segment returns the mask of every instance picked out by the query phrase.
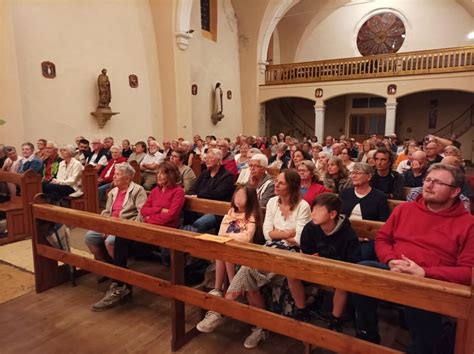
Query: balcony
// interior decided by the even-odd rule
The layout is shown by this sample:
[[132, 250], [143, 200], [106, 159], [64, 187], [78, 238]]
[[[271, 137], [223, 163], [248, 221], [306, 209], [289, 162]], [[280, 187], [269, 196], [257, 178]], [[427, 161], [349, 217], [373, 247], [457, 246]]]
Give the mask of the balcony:
[[276, 65], [268, 65], [265, 74], [265, 85], [275, 85], [332, 81], [406, 76], [413, 75], [422, 75], [474, 71], [474, 46], [459, 47], [439, 49], [359, 57]]

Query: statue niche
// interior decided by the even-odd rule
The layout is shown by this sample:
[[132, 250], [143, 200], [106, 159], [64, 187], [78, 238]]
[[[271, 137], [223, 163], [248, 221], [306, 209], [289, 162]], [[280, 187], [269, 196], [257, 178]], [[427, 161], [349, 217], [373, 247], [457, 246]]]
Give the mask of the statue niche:
[[99, 102], [96, 111], [91, 113], [96, 119], [100, 128], [103, 128], [113, 115], [119, 114], [119, 112], [113, 112], [110, 106], [111, 98], [111, 86], [109, 78], [107, 75], [107, 69], [102, 69], [101, 73], [97, 79]]
[[213, 112], [211, 116], [211, 119], [214, 125], [215, 125], [224, 118], [223, 109], [223, 92], [221, 86], [222, 85], [218, 82], [215, 87], [214, 92], [214, 107]]

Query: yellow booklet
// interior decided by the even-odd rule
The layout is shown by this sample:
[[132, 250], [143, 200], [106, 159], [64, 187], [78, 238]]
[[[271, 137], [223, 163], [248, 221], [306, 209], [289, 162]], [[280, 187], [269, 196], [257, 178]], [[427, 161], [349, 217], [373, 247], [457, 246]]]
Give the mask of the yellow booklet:
[[196, 236], [196, 238], [220, 243], [225, 243], [233, 239], [233, 238], [225, 236], [219, 236], [208, 234], [202, 234], [198, 236]]

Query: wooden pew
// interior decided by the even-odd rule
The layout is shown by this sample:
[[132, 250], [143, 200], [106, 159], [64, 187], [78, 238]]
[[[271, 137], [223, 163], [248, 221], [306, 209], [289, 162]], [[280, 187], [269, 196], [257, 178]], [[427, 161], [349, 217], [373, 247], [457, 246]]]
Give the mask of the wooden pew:
[[65, 197], [64, 199], [69, 201], [72, 209], [81, 210], [90, 212], [95, 213], [99, 213], [98, 186], [97, 175], [97, 171], [94, 166], [90, 165], [86, 165], [82, 173], [81, 186], [82, 191], [83, 195], [79, 197]]
[[23, 239], [32, 234], [31, 205], [30, 203], [34, 201], [34, 196], [42, 191], [41, 180], [41, 176], [30, 170], [22, 174], [13, 173], [0, 171], [0, 182], [12, 183], [20, 187], [21, 196], [11, 195], [10, 201], [4, 203], [0, 203], [0, 211], [6, 213], [8, 235], [4, 238], [0, 238], [0, 245], [15, 242]]
[[197, 178], [201, 173], [201, 168], [202, 160], [200, 155], [194, 155], [193, 162], [191, 167]]
[[197, 234], [185, 231], [113, 218], [105, 218], [94, 214], [46, 205], [34, 204], [32, 209], [34, 220], [47, 220], [118, 235], [121, 237], [171, 249], [172, 271], [171, 282], [128, 269], [122, 268], [50, 247], [45, 239], [45, 233], [35, 221], [33, 244], [35, 267], [36, 291], [41, 292], [60, 284], [67, 279], [67, 273], [58, 266], [58, 261], [140, 287], [154, 293], [172, 298], [172, 351], [177, 350], [196, 335], [195, 329], [186, 333], [184, 303], [221, 313], [226, 316], [264, 328], [316, 346], [343, 353], [401, 353], [395, 350], [360, 340], [345, 334], [339, 333], [226, 299], [210, 295], [201, 291], [184, 286], [184, 272], [183, 253], [187, 252], [204, 259], [219, 259], [327, 286], [441, 314], [457, 319], [456, 354], [471, 354], [474, 350], [474, 291], [473, 287], [411, 276], [337, 261], [290, 252], [232, 240], [224, 244], [197, 238]]
[[137, 184], [141, 184], [141, 172], [140, 167], [137, 161], [133, 160], [128, 163], [134, 168], [135, 172], [133, 180], [133, 182]]

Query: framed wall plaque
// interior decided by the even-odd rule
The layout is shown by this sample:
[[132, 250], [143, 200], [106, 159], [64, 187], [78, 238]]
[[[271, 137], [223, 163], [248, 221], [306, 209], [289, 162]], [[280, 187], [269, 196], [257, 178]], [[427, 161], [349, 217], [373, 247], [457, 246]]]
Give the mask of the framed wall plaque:
[[45, 61], [41, 63], [42, 73], [42, 75], [46, 78], [52, 79], [56, 77], [56, 73], [55, 64], [49, 61]]
[[129, 83], [130, 87], [135, 88], [137, 88], [139, 84], [138, 81], [138, 79], [137, 75], [133, 74], [132, 74], [130, 75], [129, 76]]

